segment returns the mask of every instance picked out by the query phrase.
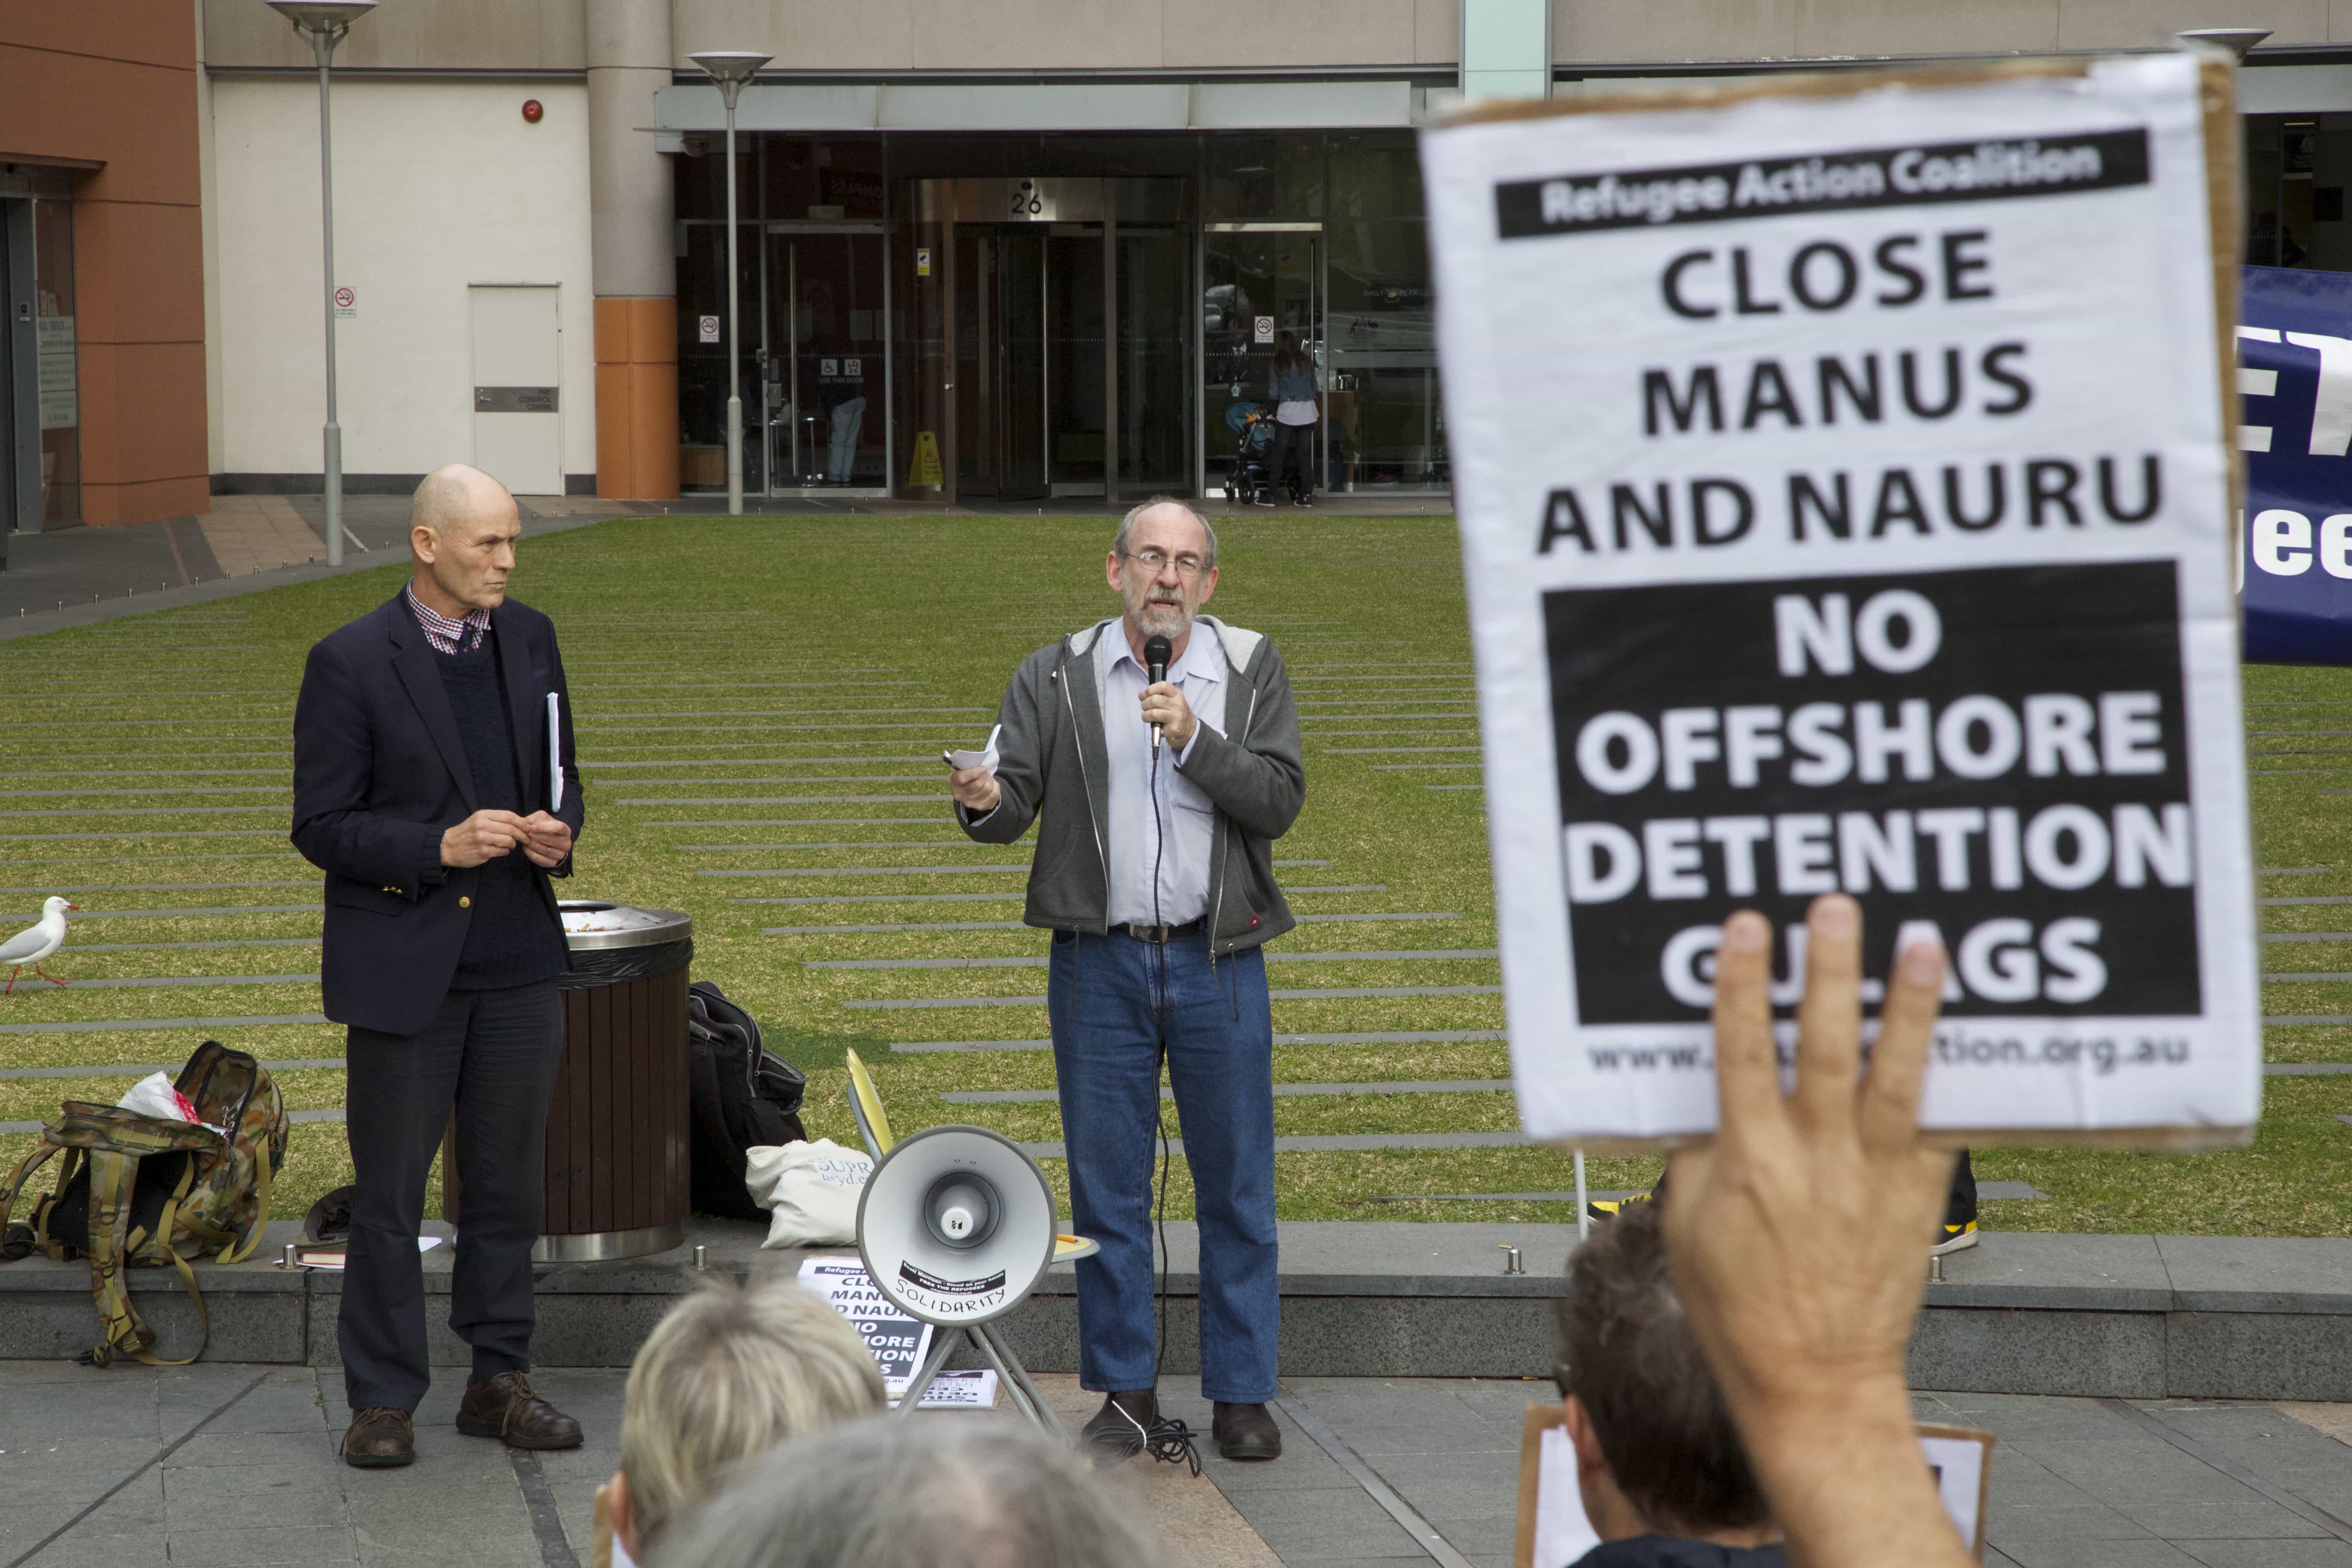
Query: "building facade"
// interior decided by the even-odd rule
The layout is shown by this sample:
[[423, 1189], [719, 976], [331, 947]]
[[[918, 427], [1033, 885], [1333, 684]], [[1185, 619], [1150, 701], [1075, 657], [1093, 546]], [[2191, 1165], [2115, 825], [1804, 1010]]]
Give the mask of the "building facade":
[[[1316, 470], [1333, 491], [1441, 493], [1449, 487], [1414, 128], [1458, 97], [1467, 37], [1476, 80], [1520, 79], [1587, 96], [1801, 68], [2168, 47], [2177, 28], [2232, 24], [2273, 28], [2244, 72], [2250, 260], [2352, 269], [2352, 19], [2318, 0], [2266, 0], [2215, 15], [2204, 0], [2022, 0], [1957, 8], [1912, 0], [1826, 0], [1804, 6], [1675, 0], [1633, 7], [1573, 1], [1376, 0], [997, 0], [980, 5], [940, 0], [509, 0], [493, 6], [388, 0], [341, 47], [335, 85], [339, 284], [353, 301], [338, 329], [347, 483], [398, 490], [440, 461], [476, 460], [523, 492], [654, 498], [723, 488], [730, 384], [743, 399], [746, 490], [961, 501], [1218, 492], [1249, 445], [1275, 352], [1292, 342], [1313, 362], [1323, 398]], [[321, 376], [315, 79], [307, 47], [257, 0], [199, 0], [209, 471], [215, 489], [315, 489]], [[692, 55], [717, 48], [772, 55], [735, 112], [739, 321], [728, 315], [725, 110]]]
[[147, 520], [206, 510], [205, 295], [200, 219], [200, 95], [195, 14], [190, 0], [115, 0], [105, 5], [14, 5], [0, 9], [0, 520], [11, 531]]

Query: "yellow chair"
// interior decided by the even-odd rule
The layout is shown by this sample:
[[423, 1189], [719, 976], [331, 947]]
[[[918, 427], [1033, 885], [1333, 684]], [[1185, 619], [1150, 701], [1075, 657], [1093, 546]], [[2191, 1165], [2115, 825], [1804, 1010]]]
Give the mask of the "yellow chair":
[[[854, 1049], [845, 1052], [850, 1088], [850, 1106], [859, 1134], [870, 1154], [877, 1163], [894, 1148], [896, 1141], [887, 1115], [867, 1068]], [[1057, 1235], [1054, 1261], [1066, 1262], [1097, 1255], [1100, 1247], [1093, 1240], [1068, 1235]]]
[[889, 1121], [867, 1068], [854, 1048], [845, 1053], [850, 1086], [850, 1106], [859, 1133], [872, 1157], [878, 1163], [896, 1144]]

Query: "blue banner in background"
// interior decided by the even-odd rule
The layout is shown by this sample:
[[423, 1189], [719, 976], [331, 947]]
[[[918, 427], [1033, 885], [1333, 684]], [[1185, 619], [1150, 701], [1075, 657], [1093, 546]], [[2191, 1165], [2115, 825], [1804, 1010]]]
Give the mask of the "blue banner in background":
[[2352, 273], [2245, 266], [2237, 347], [2247, 490], [2242, 548], [2245, 658], [2252, 663], [2352, 666]]

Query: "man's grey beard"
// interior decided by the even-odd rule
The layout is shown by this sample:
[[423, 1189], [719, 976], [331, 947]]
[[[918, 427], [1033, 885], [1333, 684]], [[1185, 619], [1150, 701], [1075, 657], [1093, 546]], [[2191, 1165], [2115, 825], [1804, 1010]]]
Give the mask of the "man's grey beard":
[[1147, 635], [1160, 635], [1174, 638], [1184, 635], [1189, 629], [1192, 618], [1190, 611], [1180, 603], [1146, 601], [1137, 606], [1135, 616], [1137, 626]]

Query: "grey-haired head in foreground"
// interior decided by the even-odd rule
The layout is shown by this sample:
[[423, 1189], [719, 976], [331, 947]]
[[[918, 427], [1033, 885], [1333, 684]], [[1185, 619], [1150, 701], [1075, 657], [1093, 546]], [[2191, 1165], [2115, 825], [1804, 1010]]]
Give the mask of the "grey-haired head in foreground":
[[1162, 1568], [1160, 1549], [1066, 1447], [1002, 1420], [958, 1415], [906, 1419], [879, 1417], [787, 1442], [737, 1468], [724, 1491], [663, 1542], [654, 1568]]

